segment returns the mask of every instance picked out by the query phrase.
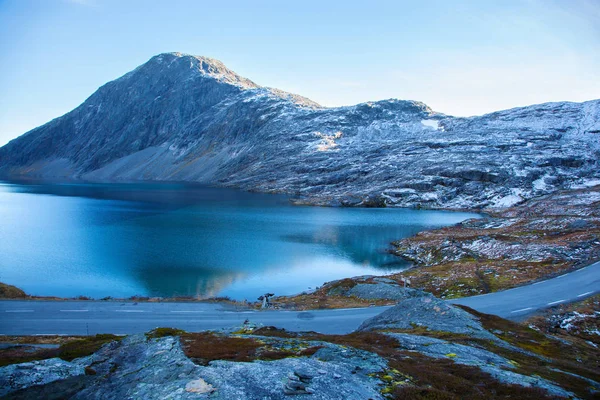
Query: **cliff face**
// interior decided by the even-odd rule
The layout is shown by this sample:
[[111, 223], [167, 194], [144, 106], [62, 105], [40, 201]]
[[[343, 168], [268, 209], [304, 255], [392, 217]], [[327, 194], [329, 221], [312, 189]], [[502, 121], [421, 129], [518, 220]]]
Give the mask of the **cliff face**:
[[19, 137], [0, 149], [0, 177], [72, 178], [91, 180], [164, 180], [201, 182], [264, 191], [287, 192], [311, 203], [323, 204], [423, 206], [441, 208], [503, 208], [536, 195], [600, 181], [600, 100], [581, 103], [551, 103], [503, 111], [472, 118], [456, 118], [434, 112], [422, 102], [387, 100], [337, 108], [325, 108], [303, 97], [259, 86], [229, 70], [220, 61], [175, 53], [158, 55], [128, 74], [103, 86], [75, 110]]

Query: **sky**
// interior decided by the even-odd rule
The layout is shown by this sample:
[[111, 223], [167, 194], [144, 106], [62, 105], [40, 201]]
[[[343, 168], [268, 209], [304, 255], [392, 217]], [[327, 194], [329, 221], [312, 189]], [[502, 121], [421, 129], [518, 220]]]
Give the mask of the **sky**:
[[0, 0], [0, 145], [75, 108], [103, 84], [124, 74], [159, 53], [174, 51], [212, 57], [223, 61], [229, 68], [259, 84], [303, 95], [325, 106], [338, 106], [391, 98], [423, 101], [436, 111], [458, 116], [478, 115], [498, 110], [551, 101], [582, 101], [600, 98], [600, 0], [395, 0], [390, 1], [366, 0], [239, 1], [162, 0]]

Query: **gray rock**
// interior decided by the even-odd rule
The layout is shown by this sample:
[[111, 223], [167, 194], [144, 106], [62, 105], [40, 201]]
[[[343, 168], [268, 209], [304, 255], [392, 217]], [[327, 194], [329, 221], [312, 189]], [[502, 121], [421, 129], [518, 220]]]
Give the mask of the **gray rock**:
[[447, 358], [452, 359], [456, 363], [480, 367], [492, 365], [498, 368], [504, 368], [513, 369], [514, 367], [508, 360], [489, 351], [470, 346], [460, 344], [456, 344], [446, 341], [429, 337], [417, 335], [398, 333], [387, 333], [385, 334], [396, 339], [401, 347], [413, 351], [435, 358]]
[[362, 283], [355, 286], [346, 291], [343, 295], [356, 297], [361, 299], [370, 300], [384, 299], [391, 300], [395, 300], [399, 301], [414, 297], [420, 297], [422, 294], [417, 290], [403, 287], [395, 283]]
[[433, 331], [442, 331], [469, 335], [476, 338], [483, 338], [498, 341], [497, 337], [485, 330], [477, 318], [461, 309], [450, 305], [428, 293], [415, 291], [420, 295], [402, 300], [395, 306], [363, 322], [356, 331], [365, 331], [395, 329], [412, 329], [418, 327], [425, 327]]
[[75, 376], [84, 375], [84, 366], [64, 361], [58, 358], [49, 359], [7, 366], [0, 368], [0, 397], [6, 395], [11, 392], [29, 387], [35, 385], [41, 385]]
[[[387, 367], [387, 361], [372, 353], [317, 341], [310, 344], [324, 346], [311, 357], [289, 358], [273, 361], [236, 362], [214, 361], [207, 366], [196, 365], [183, 354], [178, 338], [168, 337], [146, 341], [145, 335], [134, 335], [104, 347], [91, 356], [68, 362], [52, 359], [34, 365], [24, 364], [0, 368], [0, 380], [4, 394], [24, 389], [14, 393], [14, 398], [53, 398], [118, 400], [123, 399], [257, 399], [286, 399], [290, 395], [309, 395], [314, 399], [383, 399], [379, 392], [383, 382], [371, 374], [382, 373]], [[297, 346], [297, 339], [259, 338], [276, 346]], [[92, 365], [97, 375], [84, 376], [84, 367]], [[15, 384], [7, 384], [16, 377], [23, 378]], [[54, 381], [47, 386], [30, 386]], [[79, 373], [81, 379], [74, 380]]]
[[488, 366], [482, 366], [481, 369], [485, 372], [489, 373], [491, 376], [504, 383], [519, 385], [527, 387], [538, 387], [546, 390], [552, 395], [559, 396], [565, 398], [573, 399], [577, 398], [574, 394], [546, 380], [537, 376], [529, 376], [516, 373], [516, 372], [498, 369], [494, 366]]

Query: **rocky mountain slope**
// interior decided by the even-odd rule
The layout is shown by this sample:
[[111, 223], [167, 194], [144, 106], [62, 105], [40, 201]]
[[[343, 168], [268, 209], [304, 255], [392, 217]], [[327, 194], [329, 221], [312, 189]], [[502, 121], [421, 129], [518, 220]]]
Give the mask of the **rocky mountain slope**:
[[227, 69], [221, 62], [209, 58], [170, 53], [156, 56], [124, 76], [101, 87], [81, 105], [69, 113], [29, 132], [0, 148], [0, 177], [71, 178], [91, 180], [160, 180], [200, 182], [270, 192], [287, 192], [308, 203], [343, 205], [390, 205], [444, 208], [503, 208], [540, 194], [600, 182], [600, 100], [579, 103], [550, 103], [508, 110], [471, 118], [456, 118], [435, 112], [421, 102], [388, 100], [336, 108], [325, 108], [303, 97], [259, 86]]

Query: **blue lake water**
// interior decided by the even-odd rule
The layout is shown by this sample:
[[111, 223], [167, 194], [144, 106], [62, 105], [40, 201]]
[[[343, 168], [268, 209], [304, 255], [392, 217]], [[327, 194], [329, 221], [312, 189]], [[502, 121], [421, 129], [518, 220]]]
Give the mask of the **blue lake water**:
[[331, 280], [360, 275], [389, 273], [406, 268], [409, 264], [385, 252], [390, 246], [390, 242], [424, 230], [453, 224], [478, 214], [421, 210], [303, 207], [290, 205], [285, 196], [246, 193], [232, 190], [180, 184], [27, 184], [0, 182], [0, 281], [17, 286], [34, 295], [112, 297], [128, 297], [134, 295], [167, 297], [178, 295], [203, 297], [224, 296], [251, 300], [268, 291], [280, 295], [298, 293]]

